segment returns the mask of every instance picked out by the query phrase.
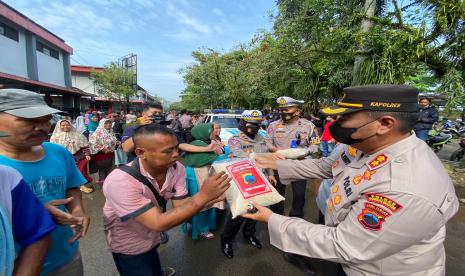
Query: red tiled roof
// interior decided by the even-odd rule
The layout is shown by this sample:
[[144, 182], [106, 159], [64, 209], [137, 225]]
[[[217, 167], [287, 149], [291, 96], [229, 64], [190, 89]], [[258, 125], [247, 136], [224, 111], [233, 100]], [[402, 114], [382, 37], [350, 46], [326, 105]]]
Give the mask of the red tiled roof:
[[79, 65], [71, 65], [71, 71], [74, 72], [80, 72], [89, 73], [93, 70], [100, 72], [104, 71], [104, 68], [102, 67], [85, 66]]

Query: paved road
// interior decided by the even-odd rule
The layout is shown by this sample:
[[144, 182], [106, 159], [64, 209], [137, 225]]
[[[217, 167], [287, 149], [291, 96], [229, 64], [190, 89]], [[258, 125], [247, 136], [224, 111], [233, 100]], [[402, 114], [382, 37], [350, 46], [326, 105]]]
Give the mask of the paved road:
[[[239, 234], [235, 243], [235, 257], [231, 260], [225, 258], [220, 251], [220, 242], [218, 236], [213, 240], [200, 240], [194, 241], [184, 235], [179, 226], [169, 231], [170, 239], [169, 243], [159, 248], [162, 264], [172, 266], [176, 268], [178, 276], [202, 275], [211, 276], [243, 276], [304, 275], [299, 269], [283, 260], [281, 251], [269, 245], [269, 238], [264, 225], [259, 225], [257, 235], [264, 245], [264, 249], [258, 250], [244, 243]], [[85, 275], [99, 276], [118, 275], [104, 238], [101, 216], [101, 211], [104, 201], [101, 191], [97, 191], [90, 195], [85, 195], [84, 201], [92, 219], [92, 225], [88, 236], [81, 241], [81, 248], [85, 269]], [[465, 230], [465, 208], [462, 204], [458, 215], [448, 224], [448, 237], [446, 241], [447, 263], [448, 276], [461, 276], [465, 274], [465, 240], [463, 234]], [[310, 221], [316, 221], [316, 205], [314, 201], [315, 194], [312, 189], [308, 189], [309, 199], [306, 208], [306, 219]], [[314, 260], [308, 260], [319, 269], [320, 275], [333, 275], [334, 267], [323, 262]], [[221, 215], [218, 225], [223, 225], [224, 219]], [[222, 226], [215, 233], [220, 234]]]

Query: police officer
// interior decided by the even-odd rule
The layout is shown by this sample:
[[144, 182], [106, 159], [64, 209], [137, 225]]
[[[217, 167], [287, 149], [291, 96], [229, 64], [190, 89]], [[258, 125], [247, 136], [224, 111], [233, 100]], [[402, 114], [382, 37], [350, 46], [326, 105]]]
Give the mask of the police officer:
[[262, 157], [256, 158], [257, 164], [263, 167], [277, 169], [282, 179], [298, 179], [314, 177], [325, 178], [334, 177], [325, 220], [326, 226], [313, 224], [300, 219], [286, 217], [272, 213], [267, 207], [257, 206], [258, 212], [245, 217], [268, 223], [271, 243], [282, 250], [315, 258], [325, 259], [341, 263], [339, 275], [445, 275], [445, 252], [443, 244], [446, 233], [445, 224], [458, 211], [459, 203], [451, 180], [438, 158], [430, 148], [412, 133], [412, 128], [418, 117], [417, 102], [418, 90], [407, 86], [393, 85], [370, 85], [344, 88], [345, 97], [335, 107], [322, 110], [329, 115], [340, 115], [339, 119], [329, 128], [335, 140], [350, 145], [332, 164], [325, 158], [314, 160], [291, 161]]
[[[281, 119], [271, 123], [267, 129], [267, 145], [270, 151], [274, 152], [281, 149], [289, 149], [293, 143], [296, 147], [307, 147], [311, 146], [313, 153], [319, 149], [311, 143], [312, 139], [318, 137], [315, 127], [310, 121], [300, 117], [303, 113], [299, 106], [305, 102], [288, 97], [280, 97], [276, 100], [279, 105], [280, 115]], [[302, 218], [304, 214], [303, 208], [305, 203], [306, 185], [306, 180], [300, 180], [292, 182], [293, 198], [292, 205], [289, 216]], [[284, 201], [272, 206], [273, 211], [279, 214], [283, 214], [284, 210]], [[278, 183], [276, 187], [279, 193], [284, 196], [285, 192], [285, 187], [278, 179]]]
[[[263, 118], [262, 113], [257, 110], [246, 110], [242, 113], [238, 128], [239, 128], [240, 132], [228, 140], [228, 146], [233, 157], [244, 158], [251, 157], [252, 153], [265, 153], [269, 152], [264, 138], [258, 134]], [[243, 236], [251, 245], [259, 249], [262, 247], [261, 243], [255, 236], [255, 230], [256, 222], [239, 216], [234, 219], [233, 220], [230, 212], [226, 219], [226, 223], [221, 238], [222, 250], [226, 257], [233, 258], [233, 253], [232, 242], [243, 224]], [[267, 174], [269, 179], [272, 184], [276, 184], [276, 180], [273, 175], [273, 171], [271, 169]]]

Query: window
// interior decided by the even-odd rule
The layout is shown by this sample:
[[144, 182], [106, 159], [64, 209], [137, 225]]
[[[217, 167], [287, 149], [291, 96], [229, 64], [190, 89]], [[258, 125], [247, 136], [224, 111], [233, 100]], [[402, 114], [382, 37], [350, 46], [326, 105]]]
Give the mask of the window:
[[38, 41], [37, 40], [36, 47], [37, 47], [37, 51], [39, 51], [45, 54], [46, 55], [50, 56], [56, 59], [59, 59], [59, 52], [56, 50]]
[[6, 37], [16, 41], [18, 42], [19, 40], [19, 35], [18, 31], [12, 28], [1, 22], [0, 23], [0, 35], [2, 35]]

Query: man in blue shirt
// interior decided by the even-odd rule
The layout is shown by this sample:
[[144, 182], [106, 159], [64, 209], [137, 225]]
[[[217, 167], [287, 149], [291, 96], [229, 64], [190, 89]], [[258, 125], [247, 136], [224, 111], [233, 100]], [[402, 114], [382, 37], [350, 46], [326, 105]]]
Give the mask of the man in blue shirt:
[[[0, 178], [2, 182], [0, 186], [0, 251], [2, 255], [0, 258], [0, 275], [11, 275], [14, 270], [14, 275], [36, 275], [40, 273], [46, 254], [51, 242], [50, 235], [56, 227], [50, 215], [39, 200], [34, 195], [30, 190], [27, 184], [19, 173], [12, 168], [0, 165]], [[14, 242], [20, 247], [18, 254], [15, 261], [15, 253]]]
[[82, 260], [78, 247], [78, 239], [86, 234], [90, 221], [82, 206], [81, 193], [79, 189], [86, 181], [77, 168], [73, 156], [62, 146], [50, 143], [44, 143], [48, 136], [51, 114], [61, 112], [47, 106], [42, 97], [38, 93], [17, 89], [0, 89], [0, 130], [11, 135], [0, 139], [0, 165], [5, 165], [16, 169], [23, 177], [32, 191], [46, 207], [58, 225], [51, 235], [52, 243], [45, 261], [41, 275], [83, 275]]

